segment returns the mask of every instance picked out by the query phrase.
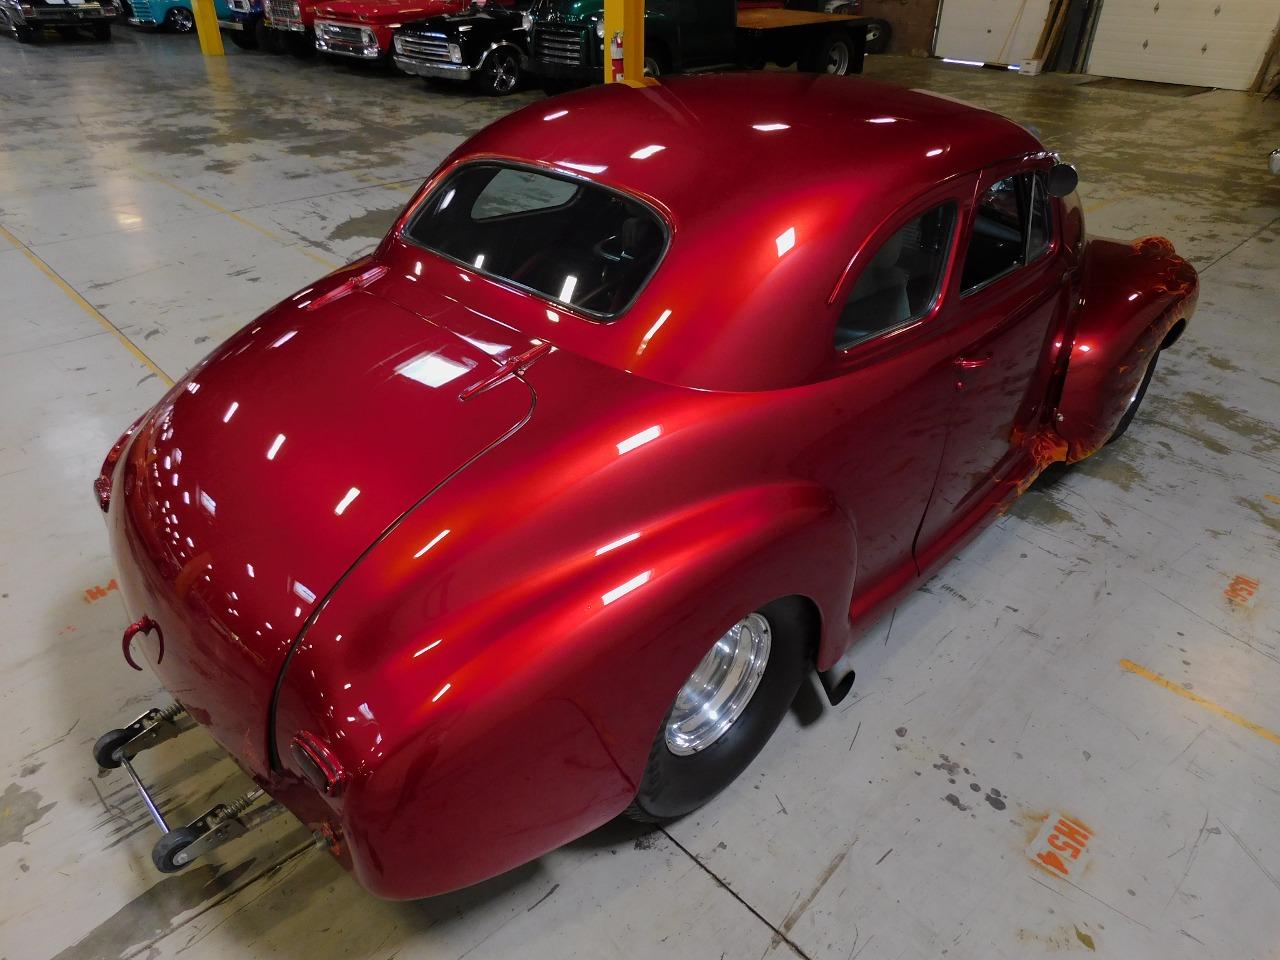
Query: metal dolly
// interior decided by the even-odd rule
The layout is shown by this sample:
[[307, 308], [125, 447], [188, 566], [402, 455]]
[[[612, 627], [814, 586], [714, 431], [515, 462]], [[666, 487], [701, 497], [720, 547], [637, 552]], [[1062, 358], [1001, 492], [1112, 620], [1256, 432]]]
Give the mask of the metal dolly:
[[276, 801], [251, 809], [265, 794], [262, 789], [255, 789], [229, 802], [216, 804], [187, 825], [172, 830], [131, 762], [141, 752], [176, 737], [196, 726], [183, 707], [175, 702], [164, 708], [151, 709], [125, 727], [111, 730], [101, 736], [93, 746], [94, 759], [102, 769], [125, 768], [151, 817], [162, 832], [162, 836], [152, 849], [152, 860], [157, 869], [165, 873], [178, 872], [200, 857], [272, 819], [285, 809]]

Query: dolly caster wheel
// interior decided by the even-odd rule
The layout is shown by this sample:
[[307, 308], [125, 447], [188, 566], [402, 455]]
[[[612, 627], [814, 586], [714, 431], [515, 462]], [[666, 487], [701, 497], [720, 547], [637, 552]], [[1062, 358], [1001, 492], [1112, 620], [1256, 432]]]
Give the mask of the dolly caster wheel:
[[118, 768], [122, 762], [122, 758], [116, 754], [135, 734], [125, 729], [117, 728], [107, 732], [97, 739], [93, 747], [93, 756], [101, 769], [111, 769]]
[[175, 873], [185, 868], [189, 863], [182, 855], [185, 850], [200, 837], [201, 833], [190, 827], [182, 827], [165, 833], [154, 846], [151, 854], [154, 865], [161, 873]]

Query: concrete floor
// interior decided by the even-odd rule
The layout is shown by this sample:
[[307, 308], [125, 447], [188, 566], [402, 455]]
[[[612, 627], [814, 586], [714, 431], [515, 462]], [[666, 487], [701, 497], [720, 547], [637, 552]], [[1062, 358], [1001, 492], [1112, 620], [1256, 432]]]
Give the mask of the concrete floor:
[[[589, 957], [1027, 958], [1074, 951], [1118, 958], [1274, 958], [1280, 932], [1280, 612], [1280, 183], [1264, 174], [1266, 153], [1280, 142], [1280, 105], [1225, 91], [1178, 97], [1089, 86], [1079, 76], [1027, 78], [908, 59], [872, 58], [869, 74], [962, 97], [1031, 124], [1079, 167], [1090, 227], [1127, 238], [1162, 231], [1203, 271], [1197, 323], [1163, 362], [1130, 435], [1055, 483], [1040, 485], [859, 645], [855, 694], [837, 710], [803, 703], [745, 777], [703, 812], [662, 831], [617, 823], [481, 887], [427, 902], [392, 904], [369, 899], [296, 824], [281, 819], [210, 864], [162, 878], [148, 861], [155, 832], [122, 773], [97, 774], [88, 752], [95, 735], [164, 698], [151, 676], [126, 670], [118, 652], [124, 617], [89, 481], [118, 432], [213, 345], [287, 293], [372, 246], [413, 188], [462, 137], [538, 94], [500, 101], [424, 91], [417, 82], [326, 64], [240, 53], [204, 62], [193, 39], [120, 30], [113, 44], [0, 45], [0, 587], [0, 717], [11, 732], [0, 749], [0, 957]], [[246, 781], [202, 733], [143, 758], [164, 802], [193, 813]], [[1064, 879], [1034, 864], [1038, 834], [1063, 815], [1089, 826], [1086, 851]]]

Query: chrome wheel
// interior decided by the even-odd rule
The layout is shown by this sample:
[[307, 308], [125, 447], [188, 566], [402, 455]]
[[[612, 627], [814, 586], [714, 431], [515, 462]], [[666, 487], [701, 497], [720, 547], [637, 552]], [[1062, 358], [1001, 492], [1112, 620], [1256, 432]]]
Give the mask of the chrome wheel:
[[670, 752], [679, 756], [687, 756], [705, 749], [720, 739], [743, 713], [766, 671], [772, 638], [769, 622], [758, 613], [752, 613], [737, 623], [714, 644], [686, 682], [677, 696], [665, 729], [665, 743]]
[[832, 43], [828, 50], [826, 66], [826, 74], [842, 76], [848, 73], [850, 58], [849, 48], [842, 42]]
[[645, 55], [643, 62], [643, 72], [645, 76], [656, 78], [661, 75], [661, 66], [656, 58]]
[[169, 11], [168, 19], [171, 29], [178, 33], [186, 34], [192, 31], [195, 26], [194, 16], [191, 10], [180, 7], [175, 7]]
[[515, 89], [519, 74], [519, 66], [514, 57], [508, 54], [495, 55], [491, 85], [494, 92], [500, 94], [509, 93]]

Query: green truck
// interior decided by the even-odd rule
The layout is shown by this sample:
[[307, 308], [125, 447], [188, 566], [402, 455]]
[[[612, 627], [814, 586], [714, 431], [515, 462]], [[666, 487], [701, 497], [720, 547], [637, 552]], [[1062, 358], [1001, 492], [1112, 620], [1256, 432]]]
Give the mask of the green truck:
[[[645, 72], [650, 75], [718, 69], [759, 69], [767, 63], [813, 72], [841, 75], [861, 72], [869, 18], [786, 7], [779, 3], [730, 0], [645, 0]], [[605, 62], [603, 0], [536, 0], [528, 14], [531, 39], [527, 68], [538, 77], [547, 93], [602, 80]]]

